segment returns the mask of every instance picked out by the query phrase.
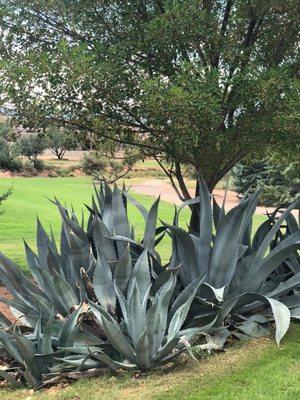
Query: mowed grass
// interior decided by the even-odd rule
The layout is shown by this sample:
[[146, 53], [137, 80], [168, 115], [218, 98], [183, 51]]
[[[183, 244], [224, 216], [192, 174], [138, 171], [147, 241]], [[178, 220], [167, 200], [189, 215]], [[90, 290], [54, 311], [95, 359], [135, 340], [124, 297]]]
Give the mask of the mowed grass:
[[[49, 230], [50, 223], [52, 227], [55, 235], [59, 239], [60, 225], [60, 218], [56, 206], [51, 203], [49, 199], [53, 199], [55, 195], [62, 204], [66, 204], [68, 207], [73, 206], [77, 214], [80, 216], [82, 211], [87, 220], [88, 212], [84, 204], [90, 205], [93, 192], [93, 188], [91, 179], [85, 177], [69, 178], [21, 178], [10, 178], [0, 179], [0, 193], [4, 192], [7, 188], [12, 187], [13, 191], [11, 196], [0, 208], [4, 212], [0, 217], [0, 251], [10, 258], [24, 269], [26, 269], [26, 264], [24, 252], [23, 239], [31, 246], [35, 248], [36, 217], [38, 216], [45, 228]], [[129, 215], [130, 221], [134, 226], [137, 238], [141, 238], [144, 230], [144, 222], [142, 217], [138, 210], [133, 206], [129, 204]], [[164, 221], [171, 223], [173, 218], [174, 206], [168, 202], [161, 201], [159, 208], [159, 217]], [[164, 263], [167, 262], [170, 251], [170, 241], [167, 237], [161, 243], [158, 248]], [[134, 197], [149, 209], [155, 198], [134, 193]], [[184, 209], [181, 214], [181, 223], [183, 227], [187, 225], [189, 217], [189, 209]], [[264, 216], [256, 215], [254, 219], [254, 229], [264, 220]], [[127, 185], [130, 186], [130, 180], [127, 180]]]
[[80, 380], [64, 388], [60, 386], [36, 392], [25, 389], [13, 391], [3, 389], [0, 393], [0, 400], [127, 400], [285, 400], [300, 399], [300, 325], [293, 325], [279, 348], [273, 338], [263, 338], [242, 343], [238, 343], [223, 353], [216, 354], [196, 362], [186, 357], [178, 361], [176, 366], [158, 370], [147, 374], [123, 373], [116, 374], [107, 373], [100, 377], [88, 380]]

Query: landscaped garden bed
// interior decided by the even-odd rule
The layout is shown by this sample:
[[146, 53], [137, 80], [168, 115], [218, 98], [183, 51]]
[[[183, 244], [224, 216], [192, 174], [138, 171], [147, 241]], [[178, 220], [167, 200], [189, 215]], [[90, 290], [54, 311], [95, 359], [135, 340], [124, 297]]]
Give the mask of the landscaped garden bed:
[[[275, 322], [277, 344], [288, 330], [290, 316], [298, 317], [298, 303], [294, 291], [299, 286], [297, 251], [299, 247], [299, 230], [295, 219], [290, 212], [295, 204], [278, 217], [275, 211], [257, 230], [254, 237], [251, 233], [251, 222], [257, 203], [258, 191], [228, 213], [211, 200], [203, 181], [198, 197], [194, 201], [200, 204], [200, 232], [188, 232], [178, 226], [181, 211], [188, 203], [178, 208], [173, 219], [173, 226], [164, 222], [157, 227], [159, 199], [148, 210], [126, 191], [104, 185], [97, 189], [89, 211], [87, 226], [79, 221], [71, 209], [67, 210], [55, 199], [62, 221], [62, 228], [59, 246], [53, 235], [48, 235], [38, 219], [37, 226], [37, 255], [25, 242], [26, 255], [32, 278], [25, 276], [7, 257], [1, 256], [1, 279], [13, 296], [13, 300], [1, 299], [14, 310], [19, 322], [13, 325], [3, 316], [1, 320], [2, 332], [0, 336], [6, 368], [1, 370], [2, 377], [12, 384], [25, 382], [36, 388], [52, 385], [71, 377], [100, 375], [108, 369], [118, 370], [148, 371], [169, 364], [182, 353], [187, 353], [196, 358], [221, 349], [233, 340], [266, 335]], [[135, 205], [145, 220], [143, 240], [136, 240], [129, 222], [127, 208], [129, 201]], [[172, 239], [171, 259], [167, 265], [162, 265], [155, 247], [168, 236]]]

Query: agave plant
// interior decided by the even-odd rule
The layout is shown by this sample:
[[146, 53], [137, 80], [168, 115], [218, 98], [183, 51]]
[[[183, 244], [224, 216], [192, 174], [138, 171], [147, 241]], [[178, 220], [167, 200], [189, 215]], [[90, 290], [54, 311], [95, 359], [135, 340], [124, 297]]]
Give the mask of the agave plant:
[[[196, 300], [192, 307], [193, 325], [201, 324], [205, 321], [216, 318], [215, 330], [225, 339], [232, 332], [240, 337], [244, 334], [254, 337], [259, 331], [258, 327], [261, 323], [265, 325], [270, 319], [275, 319], [276, 327], [276, 339], [278, 343], [286, 332], [290, 321], [290, 312], [287, 306], [290, 301], [286, 299], [286, 295], [300, 286], [300, 275], [297, 271], [293, 276], [281, 283], [273, 279], [273, 272], [300, 247], [300, 229], [294, 229], [292, 233], [284, 238], [273, 248], [271, 244], [285, 219], [290, 219], [290, 212], [297, 204], [291, 205], [277, 220], [269, 229], [260, 228], [252, 240], [251, 229], [253, 215], [257, 206], [258, 191], [244, 200], [225, 215], [224, 205], [220, 208], [214, 200], [212, 208], [210, 194], [203, 180], [201, 180], [199, 197], [185, 204], [176, 212], [173, 225], [164, 224], [172, 236], [173, 248], [169, 269], [182, 265], [179, 274], [182, 287], [186, 287], [198, 277], [203, 279], [196, 296]], [[180, 211], [185, 205], [190, 205], [195, 202], [199, 202], [200, 210], [199, 214], [200, 234], [189, 233], [178, 227], [178, 220]]]
[[122, 311], [122, 321], [117, 321], [109, 311], [106, 303], [95, 304], [94, 302], [89, 302], [89, 306], [97, 321], [102, 326], [108, 341], [117, 352], [117, 359], [113, 359], [103, 352], [101, 348], [84, 346], [70, 347], [69, 352], [99, 360], [114, 370], [123, 369], [133, 369], [138, 368], [143, 371], [149, 370], [169, 361], [186, 349], [195, 336], [207, 331], [213, 324], [199, 328], [181, 329], [200, 283], [199, 278], [190, 286], [188, 297], [183, 291], [171, 306], [171, 300], [176, 285], [177, 273], [170, 274], [168, 280], [152, 295], [154, 285], [151, 281], [148, 253], [145, 249], [136, 262], [126, 286], [108, 273], [105, 283], [106, 287], [107, 299], [113, 298], [110, 293], [114, 293], [114, 297], [118, 302]]
[[7, 365], [6, 369], [1, 369], [0, 376], [4, 379], [13, 384], [24, 381], [30, 386], [35, 387], [41, 384], [50, 371], [59, 361], [52, 355], [57, 354], [57, 348], [62, 346], [73, 345], [78, 330], [77, 321], [80, 311], [80, 306], [71, 316], [60, 324], [59, 330], [57, 330], [55, 316], [53, 310], [47, 322], [43, 325], [41, 313], [39, 316], [34, 331], [26, 330], [22, 327], [8, 323], [6, 324], [6, 328], [0, 330], [0, 348], [2, 356], [6, 361]]
[[[184, 205], [176, 212], [173, 225], [157, 226], [158, 198], [148, 211], [124, 190], [110, 189], [108, 185], [102, 185], [93, 200], [86, 230], [73, 211], [68, 210], [55, 200], [62, 219], [60, 247], [56, 243], [53, 233], [48, 236], [39, 219], [37, 223], [37, 255], [24, 243], [31, 277], [27, 276], [11, 261], [0, 253], [0, 278], [12, 295], [12, 300], [2, 299], [14, 312], [19, 319], [17, 327], [0, 314], [0, 351], [9, 364], [0, 374], [6, 380], [26, 380], [30, 385], [39, 387], [67, 372], [91, 370], [106, 366], [114, 370], [138, 368], [145, 371], [170, 361], [173, 357], [188, 349], [197, 336], [203, 333], [208, 339], [207, 347], [224, 342], [231, 332], [238, 337], [245, 335], [254, 336], [265, 333], [271, 319], [275, 319], [277, 343], [288, 329], [291, 308], [292, 315], [299, 316], [299, 296], [300, 274], [298, 265], [299, 227], [290, 214], [291, 206], [278, 218], [272, 217], [260, 227], [252, 239], [251, 222], [257, 203], [257, 192], [227, 214], [215, 202], [212, 208], [209, 193], [203, 181], [198, 198]], [[181, 208], [200, 200], [200, 234], [189, 233], [177, 226]], [[129, 221], [127, 206], [129, 200], [138, 208], [145, 220], [145, 232], [141, 241], [137, 241]], [[154, 246], [163, 238], [167, 229], [172, 237], [173, 254], [167, 268], [163, 268]], [[287, 223], [285, 233], [282, 228], [283, 220]]]
[[[270, 283], [273, 282], [273, 288], [274, 292], [273, 294], [275, 298], [280, 296], [280, 300], [289, 307], [292, 317], [299, 319], [300, 317], [300, 311], [299, 292], [300, 288], [298, 284], [297, 284], [300, 271], [300, 258], [299, 251], [296, 251], [290, 254], [271, 275]], [[290, 236], [299, 232], [300, 211], [298, 209], [298, 222], [295, 216], [291, 213], [286, 217], [285, 222], [277, 232], [272, 241], [270, 247], [272, 250], [281, 245], [282, 241], [286, 239]], [[270, 230], [274, 225], [283, 212], [281, 208], [276, 208], [272, 214], [268, 214], [268, 220], [263, 225], [263, 231]], [[282, 289], [286, 289], [283, 292]]]
[[[73, 210], [69, 211], [57, 200], [53, 201], [58, 208], [62, 219], [60, 251], [52, 233], [48, 236], [39, 219], [37, 223], [37, 254], [25, 243], [26, 256], [32, 277], [28, 277], [10, 260], [0, 253], [0, 278], [12, 295], [12, 300], [2, 299], [19, 319], [18, 331], [2, 314], [0, 321], [2, 328], [0, 334], [1, 349], [10, 357], [8, 371], [1, 372], [3, 377], [21, 376], [32, 386], [39, 386], [67, 371], [101, 368], [106, 365], [115, 370], [124, 364], [117, 360], [129, 357], [122, 346], [127, 341], [133, 352], [129, 360], [135, 368], [148, 369], [168, 360], [186, 348], [198, 328], [180, 331], [195, 292], [191, 291], [190, 296], [180, 296], [171, 308], [170, 303], [176, 283], [176, 270], [165, 271], [159, 261], [159, 256], [155, 251], [156, 235], [166, 229], [156, 230], [158, 200], [154, 203], [149, 212], [131, 198], [129, 194], [116, 188], [112, 192], [108, 186], [102, 186], [97, 193], [98, 205], [93, 201], [87, 232], [77, 218]], [[141, 243], [134, 240], [133, 230], [129, 228], [126, 203], [128, 198], [137, 205], [145, 219], [145, 233]], [[149, 360], [139, 361], [146, 348], [137, 347], [138, 336], [148, 317], [147, 337], [149, 352]], [[152, 319], [156, 319], [157, 331], [149, 331]], [[111, 330], [112, 325], [119, 336], [117, 341]], [[136, 317], [141, 312], [139, 325]], [[9, 374], [17, 368], [18, 374]], [[87, 303], [93, 312], [89, 314]]]
[[154, 250], [157, 215], [158, 201], [154, 203], [149, 212], [143, 208], [143, 212], [146, 222], [145, 235], [142, 243], [135, 242], [133, 234], [128, 222], [127, 209], [124, 205], [124, 199], [128, 198], [115, 186], [113, 193], [108, 185], [103, 185], [96, 192], [99, 210], [93, 200], [87, 231], [84, 230], [83, 223], [79, 222], [74, 212], [63, 207], [57, 199], [55, 203], [59, 210], [62, 220], [60, 251], [52, 233], [48, 235], [38, 218], [36, 239], [37, 247], [36, 255], [25, 241], [26, 256], [32, 279], [28, 278], [15, 264], [0, 253], [0, 279], [12, 294], [14, 302], [1, 299], [20, 314], [26, 315], [28, 323], [34, 326], [39, 312], [47, 319], [52, 306], [56, 313], [66, 318], [74, 308], [87, 299], [95, 300], [95, 292], [102, 285], [98, 282], [104, 279], [101, 258], [97, 260], [99, 248], [110, 268], [116, 275], [118, 280], [124, 279], [126, 284], [129, 264], [131, 267], [131, 257], [134, 263], [146, 245], [151, 255], [151, 275], [154, 280], [163, 269]]

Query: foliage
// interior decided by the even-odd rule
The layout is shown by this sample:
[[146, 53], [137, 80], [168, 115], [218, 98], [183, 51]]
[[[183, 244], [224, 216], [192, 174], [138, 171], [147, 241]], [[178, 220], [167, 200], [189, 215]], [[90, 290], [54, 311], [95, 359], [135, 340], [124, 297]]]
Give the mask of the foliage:
[[[188, 342], [200, 330], [180, 331], [193, 298], [192, 293], [189, 299], [184, 299], [182, 307], [169, 323], [169, 303], [177, 278], [171, 274], [168, 283], [155, 281], [157, 275], [163, 271], [158, 255], [154, 250], [154, 240], [158, 203], [154, 203], [149, 212], [139, 206], [146, 220], [146, 226], [143, 244], [134, 241], [134, 235], [127, 219], [126, 200], [123, 193], [116, 188], [112, 192], [108, 186], [102, 186], [93, 201], [87, 233], [84, 231], [73, 212], [69, 212], [55, 199], [55, 203], [60, 211], [63, 223], [61, 235], [60, 253], [53, 237], [47, 235], [39, 220], [37, 224], [37, 255], [25, 244], [26, 254], [33, 280], [29, 279], [10, 261], [4, 255], [0, 255], [1, 279], [13, 296], [14, 300], [1, 299], [3, 302], [12, 307], [17, 316], [21, 313], [26, 317], [20, 321], [31, 331], [22, 335], [23, 326], [17, 334], [8, 320], [2, 314], [0, 320], [3, 331], [0, 338], [2, 349], [10, 355], [11, 362], [3, 374], [4, 378], [25, 380], [30, 386], [37, 386], [50, 379], [59, 376], [61, 372], [76, 368], [87, 369], [107, 365], [112, 368], [126, 365], [110, 358], [110, 346], [114, 347], [121, 357], [128, 357], [121, 344], [128, 339], [122, 336], [123, 320], [127, 323], [130, 317], [132, 340], [136, 346], [142, 325], [135, 326], [136, 314], [140, 308], [142, 318], [150, 313], [157, 320], [159, 329], [157, 335], [149, 333], [149, 343], [141, 341], [138, 347], [142, 353], [130, 358], [139, 368], [149, 369], [174, 356], [173, 350], [184, 351]], [[127, 296], [128, 306], [124, 304], [121, 311], [117, 306], [116, 299], [121, 303], [121, 293], [128, 289]], [[114, 336], [120, 333], [120, 341], [114, 341], [109, 332], [110, 323], [114, 325]], [[143, 366], [141, 358], [146, 349], [149, 354], [150, 360]], [[87, 300], [96, 317], [94, 319], [88, 312]], [[164, 332], [169, 326], [167, 346], [165, 346]], [[164, 318], [160, 307], [165, 307]], [[99, 311], [103, 317], [99, 321]], [[144, 300], [142, 305], [139, 296]], [[184, 336], [184, 342], [179, 341]], [[18, 374], [14, 373], [18, 367]]]
[[92, 151], [85, 154], [81, 163], [82, 169], [84, 173], [93, 177], [94, 180], [99, 181], [105, 181], [111, 183], [113, 183], [118, 180], [125, 177], [132, 169], [133, 166], [136, 161], [137, 160], [132, 158], [130, 160], [126, 158], [115, 159], [115, 158], [112, 154], [111, 157], [107, 157], [107, 155], [103, 157], [102, 152], [96, 151]]
[[[4, 315], [0, 314], [0, 335], [1, 349], [8, 366], [1, 370], [1, 376], [11, 382], [25, 382], [37, 388], [57, 381], [66, 373], [76, 371], [84, 375], [85, 371], [107, 367], [113, 370], [124, 369], [138, 369], [146, 371], [169, 361], [183, 351], [192, 352], [191, 345], [198, 337], [205, 335], [207, 341], [194, 349], [210, 349], [222, 347], [229, 335], [237, 337], [256, 336], [268, 333], [269, 321], [276, 320], [276, 339], [279, 344], [290, 323], [290, 307], [297, 318], [299, 307], [297, 292], [300, 282], [299, 261], [295, 254], [299, 246], [299, 228], [290, 213], [293, 204], [275, 222], [275, 214], [260, 227], [251, 241], [250, 236], [250, 223], [257, 204], [258, 191], [227, 214], [215, 204], [212, 211], [207, 186], [201, 181], [199, 197], [195, 201], [200, 201], [200, 235], [193, 235], [177, 227], [180, 209], [175, 211], [174, 224], [157, 227], [159, 199], [154, 202], [149, 211], [126, 191], [103, 184], [95, 191], [86, 230], [83, 221], [79, 221], [72, 209], [68, 211], [56, 198], [53, 202], [58, 208], [62, 221], [60, 245], [56, 243], [53, 233], [48, 236], [39, 219], [37, 223], [37, 254], [25, 242], [25, 247], [31, 278], [27, 277], [11, 260], [0, 254], [0, 279], [13, 296], [12, 300], [2, 298], [19, 320], [19, 324], [15, 327]], [[135, 205], [145, 220], [145, 230], [142, 240], [137, 241], [128, 218], [128, 201]], [[169, 265], [164, 269], [155, 248], [167, 231], [172, 235], [173, 251]], [[283, 235], [278, 233], [285, 219], [289, 230]], [[213, 235], [212, 220], [214, 216], [215, 231]], [[277, 274], [279, 267], [287, 272]]]
[[29, 161], [33, 163], [34, 168], [38, 170], [39, 168], [39, 161], [37, 157], [42, 153], [45, 148], [45, 144], [42, 137], [40, 135], [36, 134], [32, 134], [32, 135], [20, 137], [17, 141], [16, 143], [16, 147], [19, 153], [20, 154], [28, 158]]
[[[198, 276], [202, 278], [199, 295], [198, 306], [194, 305], [193, 313], [195, 318], [192, 324], [206, 321], [208, 317], [217, 319], [215, 327], [220, 329], [216, 331], [215, 340], [221, 344], [230, 333], [240, 338], [245, 335], [256, 336], [265, 332], [263, 327], [267, 323], [270, 313], [276, 322], [276, 339], [278, 343], [287, 330], [289, 322], [289, 310], [283, 303], [288, 295], [300, 285], [299, 261], [295, 260], [294, 269], [289, 274], [274, 278], [273, 272], [279, 268], [288, 255], [298, 250], [300, 245], [300, 231], [290, 210], [300, 205], [293, 204], [286, 209], [270, 229], [270, 222], [261, 224], [253, 238], [251, 234], [252, 218], [256, 208], [259, 190], [244, 200], [237, 206], [225, 214], [224, 207], [220, 208], [215, 201], [211, 210], [209, 191], [202, 179], [200, 186], [199, 197], [194, 200], [200, 202], [199, 217], [200, 233], [188, 233], [177, 226], [180, 209], [176, 213], [173, 226], [165, 224], [171, 234], [173, 242], [173, 251], [169, 268], [174, 268], [181, 264], [179, 275], [182, 285], [188, 293], [188, 288]], [[285, 219], [294, 226], [293, 233], [285, 237], [275, 246], [273, 240]], [[190, 201], [181, 207], [189, 205]]]
[[[190, 198], [181, 169], [186, 164], [202, 174], [211, 192], [219, 180], [244, 156], [260, 156], [275, 150], [287, 154], [294, 152], [297, 141], [299, 82], [297, 78], [297, 56], [299, 3], [295, 0], [263, 2], [259, 0], [250, 1], [161, 1], [131, 2], [107, 1], [63, 2], [56, 0], [49, 3], [33, 0], [2, 0], [1, 4], [3, 93], [15, 106], [25, 125], [43, 126], [51, 121], [78, 129], [85, 134], [92, 134], [109, 147], [122, 145], [139, 148], [141, 158], [150, 155], [170, 162], [170, 170], [164, 169], [180, 197], [185, 201]], [[195, 211], [193, 221], [197, 220]]]
[[78, 141], [75, 136], [75, 132], [64, 128], [60, 128], [55, 126], [48, 126], [45, 131], [45, 138], [46, 144], [45, 144], [58, 159], [63, 159], [66, 151], [75, 149], [78, 143]]
[[295, 200], [300, 194], [300, 182], [299, 178], [300, 172], [300, 162], [284, 163], [276, 163], [266, 160], [252, 164], [239, 164], [234, 167], [232, 172], [234, 188], [239, 194], [244, 195], [250, 188], [250, 192], [256, 191], [258, 187], [263, 187], [264, 189], [259, 198], [261, 204], [268, 206], [275, 206], [288, 204]]
[[6, 140], [1, 137], [0, 140], [0, 169], [7, 170], [13, 172], [18, 172], [22, 169], [22, 165], [21, 161], [17, 159], [15, 154], [15, 150], [13, 147], [13, 145], [9, 145], [6, 141]]

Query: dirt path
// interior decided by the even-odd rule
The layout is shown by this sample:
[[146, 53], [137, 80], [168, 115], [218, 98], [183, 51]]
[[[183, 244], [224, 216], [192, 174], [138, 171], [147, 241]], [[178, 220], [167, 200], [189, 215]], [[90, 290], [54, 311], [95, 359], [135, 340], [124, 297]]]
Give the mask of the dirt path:
[[[150, 195], [156, 197], [161, 196], [162, 200], [179, 205], [182, 203], [176, 194], [170, 183], [168, 181], [160, 179], [149, 179], [137, 184], [133, 184], [130, 186], [131, 190], [139, 194]], [[229, 210], [236, 206], [239, 202], [239, 200], [236, 193], [232, 191], [228, 191], [227, 196], [225, 208]], [[218, 204], [221, 205], [223, 201], [225, 191], [222, 189], [216, 189], [213, 193]], [[256, 214], [265, 215], [267, 211], [271, 212], [275, 209], [272, 207], [267, 207], [259, 206], [256, 210]], [[194, 191], [190, 190], [191, 196]]]

